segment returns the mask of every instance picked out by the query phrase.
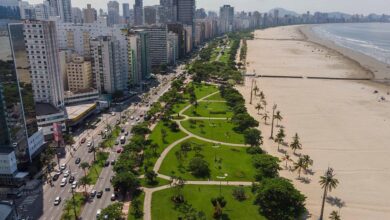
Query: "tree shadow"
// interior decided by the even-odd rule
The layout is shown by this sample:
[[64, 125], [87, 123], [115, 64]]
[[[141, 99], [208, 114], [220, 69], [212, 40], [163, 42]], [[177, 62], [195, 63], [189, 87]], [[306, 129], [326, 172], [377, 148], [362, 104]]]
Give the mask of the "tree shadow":
[[326, 198], [326, 202], [330, 204], [331, 206], [335, 206], [339, 208], [340, 209], [346, 206], [345, 200], [344, 202], [341, 198], [337, 197], [329, 196]]
[[302, 177], [298, 179], [301, 183], [308, 184], [311, 182], [311, 179], [307, 177]]
[[283, 149], [280, 149], [277, 151], [283, 154], [286, 154], [287, 152], [287, 151]]
[[306, 174], [310, 175], [314, 175], [315, 173], [316, 172], [311, 169], [307, 169], [306, 172]]

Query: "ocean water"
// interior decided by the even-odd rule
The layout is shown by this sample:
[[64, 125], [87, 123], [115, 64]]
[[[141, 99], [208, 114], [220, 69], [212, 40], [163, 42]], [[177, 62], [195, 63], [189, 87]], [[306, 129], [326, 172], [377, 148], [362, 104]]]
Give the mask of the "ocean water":
[[327, 24], [314, 26], [313, 30], [315, 34], [322, 38], [333, 41], [337, 45], [348, 48], [372, 57], [380, 61], [385, 63], [390, 64], [390, 23], [353, 23], [349, 24]]

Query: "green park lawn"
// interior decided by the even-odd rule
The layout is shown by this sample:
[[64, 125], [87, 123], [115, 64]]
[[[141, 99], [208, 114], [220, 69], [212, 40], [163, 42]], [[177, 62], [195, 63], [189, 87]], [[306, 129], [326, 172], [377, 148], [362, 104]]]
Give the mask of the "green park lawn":
[[87, 180], [88, 178], [88, 183], [89, 185], [93, 185], [96, 184], [97, 180], [99, 177], [102, 169], [103, 169], [105, 161], [108, 159], [109, 153], [105, 152], [98, 152], [100, 153], [96, 153], [96, 161], [92, 163], [91, 167], [88, 169]]
[[175, 114], [179, 113], [181, 110], [190, 104], [188, 101], [182, 101], [184, 102], [174, 104], [172, 109], [174, 113]]
[[186, 115], [192, 117], [219, 117], [224, 118], [229, 117], [229, 118], [233, 116], [233, 113], [227, 105], [226, 103], [222, 102], [205, 102], [201, 101], [203, 102], [198, 102], [198, 107], [192, 106], [183, 113]]
[[[252, 160], [251, 155], [246, 153], [246, 148], [242, 147], [234, 147], [221, 145], [217, 145], [199, 140], [195, 138], [191, 138], [186, 141], [190, 143], [192, 147], [197, 146], [201, 146], [200, 154], [203, 155], [204, 160], [208, 162], [210, 170], [210, 180], [218, 180], [217, 176], [222, 176], [228, 173], [228, 177], [224, 180], [233, 181], [253, 181], [254, 179], [255, 171], [252, 166]], [[182, 158], [181, 161], [176, 157], [176, 152], [180, 151], [180, 143], [169, 152], [169, 153], [164, 160], [160, 169], [159, 173], [167, 175], [172, 175], [172, 174], [180, 176], [186, 180], [203, 180], [208, 179], [207, 177], [202, 179], [192, 175], [187, 169], [189, 162], [196, 154], [194, 149], [187, 153], [187, 156]]]
[[[128, 218], [126, 219], [131, 220], [142, 220], [143, 218], [144, 217], [136, 218], [132, 213], [132, 207], [130, 204], [128, 214]], [[143, 208], [145, 193], [143, 191], [138, 195], [136, 195], [136, 198], [140, 200], [141, 201], [141, 205], [140, 209], [143, 210]]]
[[[255, 197], [251, 192], [249, 187], [245, 187], [247, 199], [243, 201], [237, 201], [232, 195], [232, 190], [236, 187], [232, 186], [221, 186], [221, 193], [227, 202], [226, 206], [223, 210], [224, 215], [222, 219], [227, 220], [227, 219], [234, 220], [239, 219], [248, 220], [246, 219], [255, 220], [265, 220], [265, 218], [259, 214], [257, 206], [253, 204]], [[183, 195], [186, 203], [195, 210], [196, 215], [200, 212], [204, 212], [205, 219], [213, 219], [213, 207], [210, 200], [220, 195], [220, 186], [209, 186], [189, 185], [185, 185], [183, 189]], [[171, 197], [176, 193], [176, 189], [171, 188], [153, 193], [152, 204], [152, 219], [166, 220], [179, 219], [179, 217], [184, 217], [183, 208], [184, 205], [179, 205], [178, 207], [171, 201]]]
[[[148, 137], [148, 139], [155, 143], [159, 146], [154, 153], [152, 149], [146, 149], [145, 152], [146, 155], [152, 155], [152, 156], [149, 160], [150, 165], [154, 165], [159, 156], [164, 150], [164, 149], [172, 143], [188, 135], [181, 131], [177, 132], [172, 132], [170, 128], [164, 125], [163, 121], [159, 121], [156, 126]], [[166, 132], [166, 135], [165, 140], [163, 140], [162, 133], [163, 128]]]
[[232, 44], [233, 46], [233, 41], [230, 41], [226, 44], [230, 47], [226, 48], [225, 49], [224, 54], [221, 56], [219, 62], [222, 62], [226, 64], [228, 61], [230, 57], [231, 49]]
[[76, 212], [76, 214], [79, 216], [83, 207], [84, 207], [85, 201], [84, 195], [81, 193], [74, 193], [74, 204], [73, 206], [73, 201], [71, 196], [67, 201], [63, 201], [64, 204], [63, 213], [61, 216], [61, 220], [71, 220], [75, 219], [74, 213], [74, 209], [73, 209], [75, 206]]
[[234, 125], [231, 121], [223, 120], [190, 120], [192, 119], [180, 122], [185, 129], [198, 136], [212, 140], [219, 141], [227, 143], [240, 144], [244, 144], [244, 135], [238, 133], [233, 130]]
[[199, 99], [200, 99], [206, 96], [215, 92], [219, 91], [219, 90], [217, 86], [203, 83], [202, 84], [196, 83], [191, 83], [194, 85], [196, 98]]
[[221, 94], [219, 93], [217, 93], [213, 95], [205, 99], [205, 100], [216, 101], [225, 101], [225, 99], [221, 97]]

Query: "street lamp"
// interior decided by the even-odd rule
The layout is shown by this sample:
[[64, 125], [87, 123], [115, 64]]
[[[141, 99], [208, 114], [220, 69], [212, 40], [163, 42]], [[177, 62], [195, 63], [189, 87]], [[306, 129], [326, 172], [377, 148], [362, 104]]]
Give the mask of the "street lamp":
[[217, 154], [216, 156], [217, 152], [217, 149], [220, 148], [220, 145], [213, 145], [212, 147], [216, 150], [214, 151], [215, 153], [215, 157], [214, 161], [217, 162]]
[[221, 190], [222, 180], [226, 179], [228, 176], [228, 174], [226, 173], [222, 176], [217, 176], [218, 179], [220, 179], [220, 197], [221, 195]]

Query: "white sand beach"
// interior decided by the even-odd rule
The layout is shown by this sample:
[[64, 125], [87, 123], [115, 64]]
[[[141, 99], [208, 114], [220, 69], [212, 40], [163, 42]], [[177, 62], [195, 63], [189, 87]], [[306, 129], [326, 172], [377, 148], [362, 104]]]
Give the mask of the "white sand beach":
[[[260, 128], [265, 140], [263, 148], [274, 156], [283, 157], [283, 153], [277, 151], [277, 144], [269, 139], [271, 126], [265, 125], [255, 107], [260, 97], [255, 97], [253, 105], [249, 105], [250, 90], [251, 80], [255, 79], [260, 90], [264, 92], [268, 103], [267, 110], [272, 115], [272, 105], [276, 103], [283, 117], [281, 124], [285, 127], [286, 135], [286, 141], [291, 142], [292, 136], [297, 132], [301, 138], [303, 149], [300, 153], [309, 155], [314, 160], [313, 175], [307, 174], [301, 175], [309, 181], [305, 183], [297, 179], [298, 173], [285, 170], [281, 171], [281, 175], [292, 180], [298, 189], [302, 191], [307, 197], [307, 207], [311, 215], [310, 219], [318, 219], [321, 206], [322, 190], [318, 182], [320, 177], [329, 166], [333, 168], [340, 183], [338, 187], [327, 196], [342, 202], [340, 213], [342, 219], [390, 219], [390, 87], [372, 81], [309, 79], [305, 77], [364, 78], [371, 78], [381, 72], [377, 70], [369, 70], [370, 65], [366, 64], [362, 65], [340, 53], [323, 46], [308, 41], [300, 30], [301, 26], [291, 26], [266, 29], [255, 32], [255, 40], [248, 41], [247, 72], [261, 75], [284, 76], [304, 76], [300, 79], [282, 78], [255, 78], [247, 77], [245, 85], [237, 87], [247, 101], [247, 107], [251, 115], [261, 122]], [[331, 211], [340, 209], [335, 204], [326, 203], [324, 219], [327, 219]], [[298, 157], [293, 155], [292, 151], [284, 146], [280, 148], [287, 151], [296, 162]], [[370, 63], [379, 69], [384, 67]], [[382, 102], [381, 97], [387, 99]], [[279, 128], [275, 128], [275, 135]]]

